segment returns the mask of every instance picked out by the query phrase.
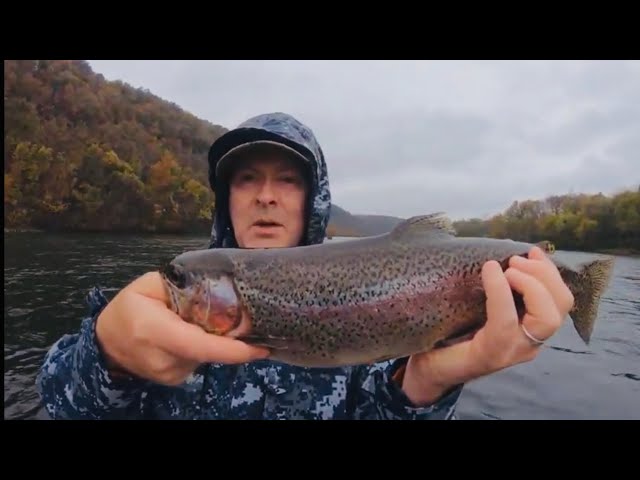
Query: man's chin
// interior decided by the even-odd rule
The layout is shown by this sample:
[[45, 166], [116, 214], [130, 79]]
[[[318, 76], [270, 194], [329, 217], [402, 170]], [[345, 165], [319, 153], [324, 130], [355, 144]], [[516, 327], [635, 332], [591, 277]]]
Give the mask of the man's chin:
[[288, 247], [289, 243], [287, 238], [283, 236], [277, 235], [278, 236], [262, 237], [255, 237], [250, 239], [247, 243], [246, 248], [281, 248]]

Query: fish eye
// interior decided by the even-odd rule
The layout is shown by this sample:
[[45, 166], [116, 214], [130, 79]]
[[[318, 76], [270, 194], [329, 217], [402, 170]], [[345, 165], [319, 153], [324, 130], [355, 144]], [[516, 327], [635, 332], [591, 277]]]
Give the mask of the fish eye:
[[165, 266], [163, 272], [166, 278], [178, 288], [184, 288], [186, 284], [186, 275], [182, 268], [174, 264], [170, 263]]

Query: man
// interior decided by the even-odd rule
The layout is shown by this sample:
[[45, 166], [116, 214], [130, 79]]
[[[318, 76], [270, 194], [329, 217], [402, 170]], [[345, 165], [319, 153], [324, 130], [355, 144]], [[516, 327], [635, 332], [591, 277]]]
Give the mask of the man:
[[[255, 348], [235, 340], [211, 335], [179, 319], [166, 305], [167, 300], [157, 271], [148, 273], [130, 283], [109, 302], [97, 289], [89, 296], [93, 309], [77, 334], [63, 336], [48, 352], [36, 382], [46, 409], [53, 418], [304, 419], [451, 419], [464, 383], [536, 357], [541, 342], [557, 331], [574, 300], [552, 263], [537, 249], [533, 249], [529, 259], [514, 257], [511, 267], [504, 274], [496, 262], [487, 262], [482, 273], [487, 296], [488, 317], [486, 326], [470, 340], [427, 353], [377, 364], [338, 368], [308, 369], [270, 362], [268, 349]], [[210, 182], [216, 193], [216, 211], [210, 248], [265, 248], [315, 244], [323, 242], [331, 205], [328, 175], [323, 153], [311, 130], [289, 115], [274, 113], [254, 117], [214, 142], [209, 152]], [[523, 293], [528, 311], [520, 328], [510, 288]]]

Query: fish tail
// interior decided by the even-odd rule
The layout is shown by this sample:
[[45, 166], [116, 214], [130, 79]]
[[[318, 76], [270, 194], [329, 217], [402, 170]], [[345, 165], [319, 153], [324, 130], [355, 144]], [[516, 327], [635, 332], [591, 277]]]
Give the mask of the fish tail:
[[567, 281], [574, 297], [574, 305], [569, 314], [572, 319], [574, 327], [585, 344], [589, 344], [598, 313], [598, 308], [603, 294], [609, 284], [614, 264], [614, 258], [600, 258], [584, 264], [579, 268], [569, 274]]

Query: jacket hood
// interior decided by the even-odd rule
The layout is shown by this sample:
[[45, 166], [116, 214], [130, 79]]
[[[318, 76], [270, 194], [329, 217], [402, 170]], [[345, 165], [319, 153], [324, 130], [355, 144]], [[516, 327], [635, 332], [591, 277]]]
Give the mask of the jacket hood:
[[215, 213], [211, 233], [210, 248], [237, 248], [230, 220], [228, 205], [229, 186], [216, 176], [216, 168], [221, 158], [234, 148], [247, 143], [262, 141], [267, 141], [279, 143], [296, 151], [306, 160], [311, 174], [311, 182], [307, 209], [306, 228], [303, 243], [307, 245], [322, 243], [325, 237], [327, 225], [330, 217], [331, 201], [327, 168], [323, 152], [311, 129], [290, 115], [278, 112], [259, 115], [251, 118], [219, 137], [210, 147], [208, 156], [209, 176], [209, 183], [216, 195]]

